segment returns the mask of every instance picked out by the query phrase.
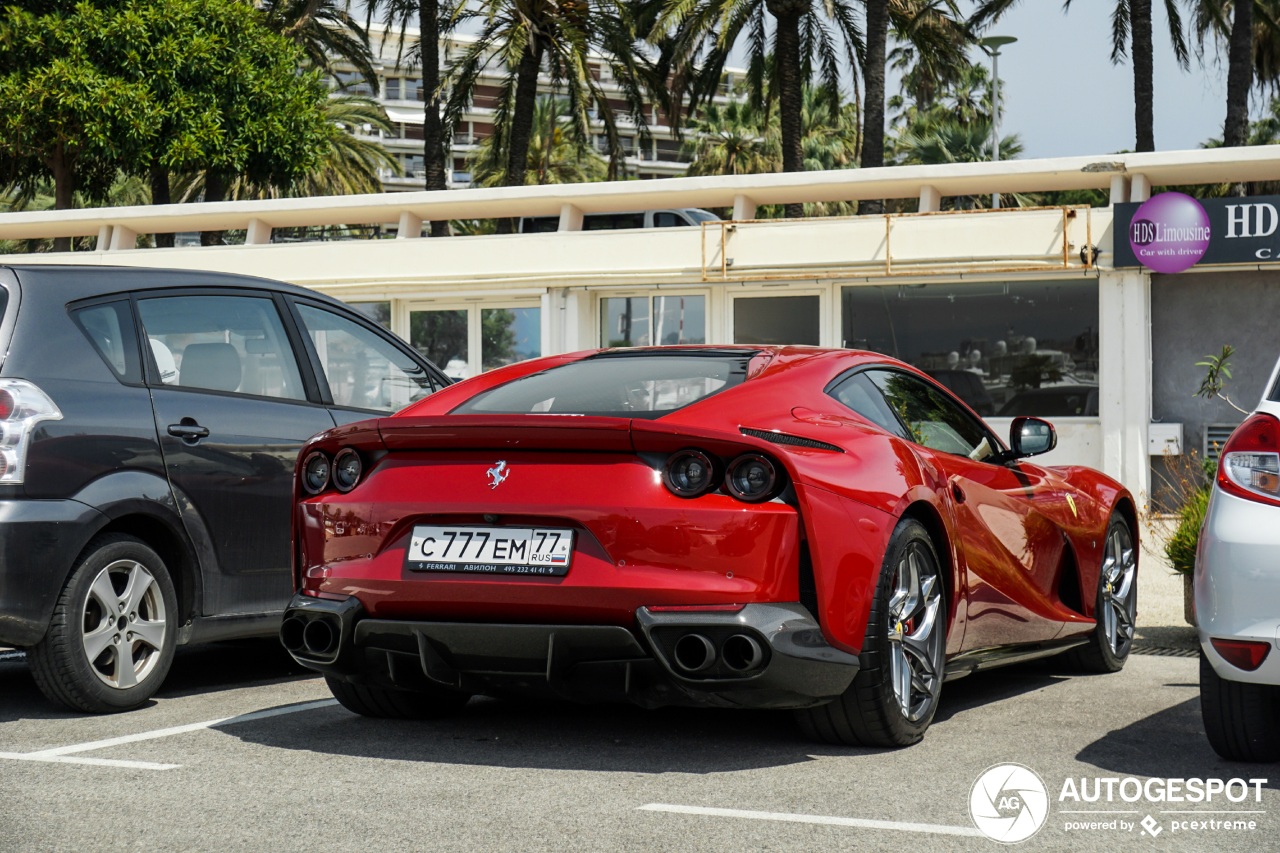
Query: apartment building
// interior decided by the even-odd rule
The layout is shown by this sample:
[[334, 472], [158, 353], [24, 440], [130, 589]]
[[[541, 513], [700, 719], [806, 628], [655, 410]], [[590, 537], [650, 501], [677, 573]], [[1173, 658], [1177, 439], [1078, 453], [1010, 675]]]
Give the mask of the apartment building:
[[[376, 27], [369, 33], [380, 84], [376, 97], [394, 125], [390, 134], [369, 129], [400, 164], [400, 175], [388, 170], [383, 175], [383, 187], [388, 191], [422, 190], [425, 176], [423, 151], [424, 91], [420, 71], [408, 61], [415, 52], [419, 32], [407, 29], [401, 46], [399, 31]], [[682, 144], [659, 109], [651, 104], [646, 107], [650, 139], [643, 141], [627, 113], [623, 92], [611, 75], [607, 61], [588, 63], [616, 109], [626, 158], [624, 169], [627, 177], [646, 179], [684, 176], [690, 164], [683, 157]], [[447, 176], [450, 188], [466, 188], [472, 183], [467, 159], [481, 141], [493, 133], [494, 117], [501, 86], [501, 69], [496, 64], [485, 70], [475, 86], [473, 101], [454, 130], [451, 146], [451, 168]], [[454, 34], [441, 40], [441, 66], [443, 70], [475, 41], [470, 35]], [[352, 70], [341, 71], [331, 85], [347, 93], [375, 96], [372, 87]], [[718, 98], [726, 102], [742, 71], [727, 70]], [[607, 151], [603, 121], [593, 120], [593, 145], [603, 156]], [[540, 93], [555, 94], [548, 74], [541, 75]]]

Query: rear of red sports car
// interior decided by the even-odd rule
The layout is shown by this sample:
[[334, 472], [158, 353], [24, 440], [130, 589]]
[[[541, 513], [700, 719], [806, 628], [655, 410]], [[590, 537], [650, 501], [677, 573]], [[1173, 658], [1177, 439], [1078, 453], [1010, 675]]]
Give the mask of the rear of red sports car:
[[1053, 448], [1053, 429], [1043, 421], [1016, 422], [1009, 449], [959, 401], [909, 366], [873, 354], [799, 347], [679, 347], [580, 353], [516, 364], [447, 388], [392, 417], [341, 427], [313, 438], [299, 455], [294, 533], [297, 593], [286, 612], [280, 638], [298, 662], [322, 673], [345, 707], [374, 716], [431, 716], [460, 706], [471, 695], [540, 694], [587, 701], [806, 709], [799, 722], [812, 736], [835, 742], [897, 745], [918, 741], [932, 718], [944, 676], [1105, 640], [1113, 647], [1097, 668], [1118, 670], [1131, 643], [1136, 561], [1127, 496], [1120, 485], [1090, 470], [1037, 468], [1021, 459]]
[[[854, 638], [860, 637], [866, 611], [833, 627], [847, 638], [842, 649], [823, 634], [811, 561], [795, 460], [818, 465], [841, 448], [774, 431], [773, 423], [805, 401], [778, 396], [801, 384], [766, 380], [770, 375], [813, 368], [814, 353], [742, 347], [552, 357], [493, 373], [441, 392], [399, 415], [336, 429], [311, 440], [300, 456], [295, 534], [298, 594], [286, 614], [281, 639], [300, 662], [339, 681], [398, 690], [495, 694], [535, 692], [585, 700], [625, 700], [649, 706], [680, 704], [794, 708], [816, 704], [843, 693], [858, 669]], [[825, 507], [841, 526], [826, 535], [864, 543], [873, 581], [892, 518], [852, 517], [840, 507]], [[866, 529], [853, 536], [846, 528], [860, 520]]]

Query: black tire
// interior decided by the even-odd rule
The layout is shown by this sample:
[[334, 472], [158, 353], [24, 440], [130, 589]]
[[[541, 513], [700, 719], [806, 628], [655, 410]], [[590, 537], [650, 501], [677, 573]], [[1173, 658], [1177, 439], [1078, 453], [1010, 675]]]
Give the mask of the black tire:
[[1249, 762], [1272, 762], [1280, 760], [1280, 686], [1237, 682], [1221, 678], [1202, 652], [1200, 656], [1200, 701], [1203, 721], [1209, 742], [1216, 753], [1226, 760]]
[[[891, 536], [875, 592], [857, 674], [845, 693], [824, 705], [795, 712], [800, 729], [809, 738], [826, 743], [880, 747], [901, 747], [920, 741], [936, 713], [941, 689], [945, 657], [947, 610], [945, 586], [934, 545], [924, 526], [913, 519], [902, 519]], [[922, 671], [918, 703], [914, 682], [907, 686], [906, 709], [894, 684], [895, 657], [899, 666], [920, 666]], [[919, 585], [918, 607], [904, 613], [900, 599], [900, 573], [904, 570], [916, 572]], [[913, 634], [925, 639], [921, 653], [897, 637]]]
[[[1123, 668], [1132, 649], [1136, 620], [1138, 569], [1138, 550], [1127, 520], [1119, 514], [1113, 514], [1108, 524], [1107, 535], [1095, 599], [1095, 627], [1085, 645], [1076, 647], [1067, 652], [1067, 660], [1072, 667], [1080, 671], [1092, 673], [1115, 673]], [[1108, 624], [1108, 614], [1114, 622]]]
[[175, 590], [167, 567], [155, 551], [137, 538], [120, 534], [108, 534], [96, 538], [87, 546], [59, 596], [45, 637], [26, 651], [30, 669], [40, 690], [51, 700], [78, 711], [108, 713], [134, 709], [146, 703], [161, 686], [172, 664], [179, 621]]
[[344, 708], [362, 716], [391, 719], [429, 719], [445, 717], [456, 713], [470, 700], [470, 695], [442, 688], [428, 692], [409, 691], [372, 685], [355, 684], [338, 678], [326, 676], [326, 682], [333, 695]]

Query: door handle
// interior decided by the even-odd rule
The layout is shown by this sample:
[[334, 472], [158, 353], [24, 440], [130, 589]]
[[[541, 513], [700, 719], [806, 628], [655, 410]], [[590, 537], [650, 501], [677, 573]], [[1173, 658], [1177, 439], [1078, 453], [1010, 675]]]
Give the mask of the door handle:
[[209, 429], [200, 425], [189, 418], [184, 418], [180, 424], [170, 424], [166, 429], [171, 436], [179, 437], [185, 442], [193, 444], [200, 439], [208, 437], [210, 433]]

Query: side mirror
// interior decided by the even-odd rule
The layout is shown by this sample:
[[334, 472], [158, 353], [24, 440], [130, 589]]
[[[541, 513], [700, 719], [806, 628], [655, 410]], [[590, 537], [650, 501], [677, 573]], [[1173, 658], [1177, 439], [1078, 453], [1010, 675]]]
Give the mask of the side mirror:
[[1013, 420], [1010, 427], [1009, 444], [1014, 458], [1021, 458], [1043, 454], [1053, 450], [1057, 444], [1056, 432], [1052, 424], [1042, 419], [1031, 417], [1018, 417]]

